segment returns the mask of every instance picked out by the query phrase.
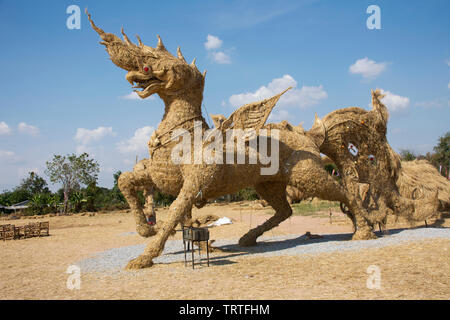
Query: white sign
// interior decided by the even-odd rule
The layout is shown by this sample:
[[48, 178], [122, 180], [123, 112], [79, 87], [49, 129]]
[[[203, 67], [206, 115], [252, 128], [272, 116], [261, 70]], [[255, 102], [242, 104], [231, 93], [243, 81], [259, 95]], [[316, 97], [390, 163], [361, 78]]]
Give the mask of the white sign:
[[356, 156], [358, 154], [358, 150], [354, 144], [350, 143], [348, 145], [348, 149], [350, 153], [354, 156]]

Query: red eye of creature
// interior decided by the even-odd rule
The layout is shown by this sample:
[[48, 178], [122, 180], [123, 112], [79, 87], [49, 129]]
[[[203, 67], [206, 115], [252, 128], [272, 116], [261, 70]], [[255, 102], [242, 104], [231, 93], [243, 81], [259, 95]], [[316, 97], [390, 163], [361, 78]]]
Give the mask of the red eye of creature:
[[149, 71], [149, 67], [145, 66], [147, 67], [144, 67], [144, 71], [147, 73]]

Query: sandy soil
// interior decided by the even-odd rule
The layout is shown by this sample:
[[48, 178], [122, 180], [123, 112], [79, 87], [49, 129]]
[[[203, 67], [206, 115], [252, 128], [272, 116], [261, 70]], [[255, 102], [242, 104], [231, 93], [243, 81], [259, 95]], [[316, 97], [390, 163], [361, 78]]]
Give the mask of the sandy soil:
[[[126, 271], [113, 274], [88, 273], [81, 275], [81, 290], [68, 290], [66, 283], [69, 276], [66, 271], [69, 266], [98, 252], [113, 248], [145, 243], [149, 241], [135, 234], [123, 235], [135, 231], [133, 217], [128, 212], [115, 212], [59, 217], [45, 217], [50, 223], [50, 237], [34, 238], [1, 242], [0, 267], [0, 299], [393, 299], [450, 299], [450, 240], [426, 240], [378, 249], [371, 249], [358, 252], [332, 253], [295, 257], [283, 256], [266, 258], [225, 254], [219, 259], [215, 259], [210, 267], [186, 268], [183, 263], [157, 264], [152, 268], [134, 272]], [[193, 217], [208, 214], [230, 217], [234, 223], [210, 229], [212, 239], [225, 239], [238, 238], [249, 229], [265, 221], [273, 211], [267, 208], [257, 209], [245, 204], [221, 205], [209, 205], [199, 210], [193, 209]], [[300, 235], [308, 231], [315, 234], [348, 233], [353, 231], [349, 220], [339, 212], [333, 211], [331, 225], [328, 211], [309, 216], [293, 216], [265, 236], [295, 234]], [[377, 265], [381, 271], [381, 289], [367, 289], [366, 282], [368, 277], [367, 268], [371, 265]], [[401, 221], [388, 226], [394, 228], [409, 226]], [[20, 225], [31, 220], [0, 221]], [[158, 218], [163, 218], [166, 210], [162, 209], [158, 211]], [[182, 239], [178, 231], [171, 239]], [[449, 219], [445, 219], [443, 225], [449, 227]], [[190, 292], [197, 292], [194, 297]]]

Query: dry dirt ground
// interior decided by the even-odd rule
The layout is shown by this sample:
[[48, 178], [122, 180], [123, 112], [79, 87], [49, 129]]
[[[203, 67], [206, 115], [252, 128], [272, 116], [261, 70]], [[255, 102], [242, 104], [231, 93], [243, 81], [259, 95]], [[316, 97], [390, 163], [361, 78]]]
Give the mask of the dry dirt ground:
[[[222, 260], [216, 258], [210, 267], [200, 266], [193, 270], [182, 263], [156, 264], [150, 269], [109, 273], [82, 273], [80, 289], [68, 290], [67, 283], [70, 274], [66, 273], [68, 267], [81, 260], [108, 249], [145, 243], [149, 241], [131, 233], [134, 229], [134, 220], [129, 212], [117, 212], [42, 218], [50, 222], [50, 236], [0, 242], [0, 299], [450, 299], [450, 241], [443, 239], [417, 241], [376, 249], [297, 256], [258, 257], [246, 256], [228, 256]], [[193, 209], [193, 216], [212, 214], [231, 218], [234, 224], [211, 228], [211, 239], [237, 239], [248, 230], [269, 218], [272, 211], [266, 208], [254, 208], [247, 202], [227, 205], [209, 205], [199, 210]], [[265, 236], [275, 236], [293, 234], [301, 235], [308, 231], [314, 234], [349, 233], [353, 230], [347, 218], [333, 208], [331, 224], [328, 210], [317, 214], [302, 216], [293, 216]], [[368, 277], [367, 268], [371, 265], [379, 266], [381, 273], [381, 289], [368, 289], [366, 284]], [[409, 227], [404, 222], [390, 222], [389, 228]], [[19, 219], [0, 222], [20, 225], [31, 221]], [[159, 209], [157, 219], [164, 217], [165, 209]], [[450, 219], [445, 219], [442, 227], [450, 226]], [[171, 239], [182, 239], [178, 231]]]

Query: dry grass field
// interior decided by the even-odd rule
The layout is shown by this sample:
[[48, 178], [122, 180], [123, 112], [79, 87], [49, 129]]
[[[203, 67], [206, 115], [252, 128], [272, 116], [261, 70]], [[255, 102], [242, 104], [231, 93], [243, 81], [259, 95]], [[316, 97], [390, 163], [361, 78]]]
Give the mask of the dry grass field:
[[[152, 268], [138, 271], [102, 272], [81, 273], [81, 289], [69, 290], [66, 284], [69, 275], [65, 272], [69, 266], [108, 249], [146, 243], [146, 239], [134, 234], [134, 220], [130, 213], [124, 212], [102, 213], [41, 218], [50, 221], [50, 236], [1, 242], [0, 267], [0, 299], [450, 299], [450, 239], [432, 239], [403, 243], [382, 248], [293, 256], [257, 257], [250, 255], [233, 255], [226, 252], [216, 253], [210, 267], [200, 266], [193, 270], [182, 263], [155, 264]], [[335, 207], [325, 208], [322, 203], [319, 211], [313, 214], [302, 211], [266, 234], [267, 237], [294, 234], [301, 235], [308, 231], [315, 234], [351, 233], [352, 229], [350, 222]], [[209, 205], [199, 210], [194, 208], [193, 215], [213, 214], [231, 218], [234, 224], [211, 228], [211, 239], [236, 239], [250, 228], [265, 221], [271, 212], [270, 208], [257, 208], [251, 203], [236, 203], [227, 205]], [[366, 282], [368, 277], [367, 268], [371, 265], [379, 266], [381, 273], [381, 289], [367, 289]], [[405, 223], [390, 221], [388, 228], [410, 227]], [[31, 221], [19, 219], [0, 222], [20, 225]], [[450, 219], [444, 219], [439, 226], [449, 227]], [[166, 209], [159, 209], [157, 217], [163, 219]], [[182, 239], [178, 231], [171, 239]], [[196, 295], [189, 294], [195, 288]], [[332, 221], [328, 214], [332, 210]]]

